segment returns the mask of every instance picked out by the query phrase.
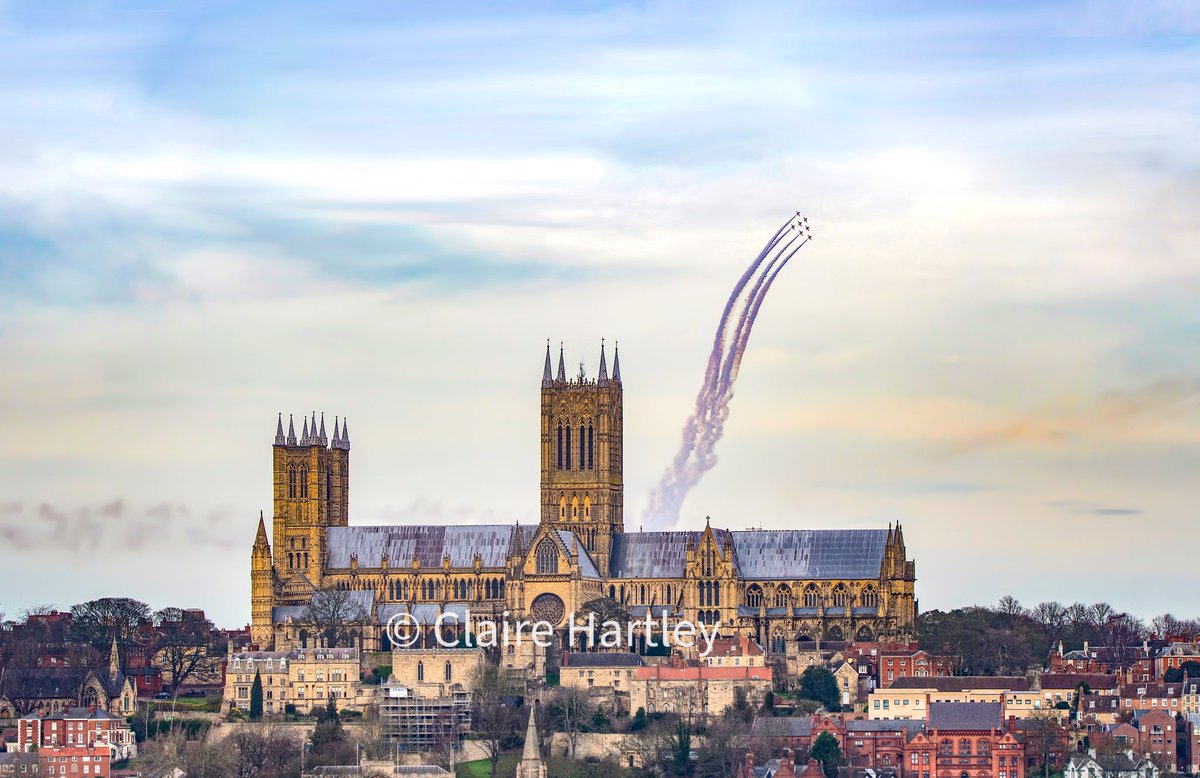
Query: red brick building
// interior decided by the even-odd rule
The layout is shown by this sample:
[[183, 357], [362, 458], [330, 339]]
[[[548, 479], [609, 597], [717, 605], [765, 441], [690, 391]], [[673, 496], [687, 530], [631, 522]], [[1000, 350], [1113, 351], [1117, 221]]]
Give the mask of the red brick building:
[[998, 703], [932, 703], [929, 708], [928, 731], [915, 736], [905, 747], [903, 775], [907, 778], [1025, 778], [1025, 764], [1024, 747], [1018, 739], [1003, 729], [1002, 706]]
[[17, 750], [24, 752], [59, 746], [109, 747], [117, 760], [123, 760], [136, 755], [136, 740], [127, 722], [104, 711], [92, 708], [73, 708], [43, 717], [31, 713], [17, 721]]
[[1154, 679], [1162, 680], [1169, 669], [1182, 668], [1185, 663], [1190, 662], [1200, 663], [1200, 644], [1188, 642], [1174, 642], [1162, 649], [1154, 659]]
[[1134, 683], [1123, 685], [1119, 691], [1121, 713], [1126, 716], [1137, 716], [1144, 712], [1157, 711], [1166, 711], [1172, 716], [1181, 711], [1182, 683]]
[[109, 778], [111, 767], [111, 750], [105, 745], [44, 746], [37, 751], [41, 777], [53, 776], [57, 778]]
[[1177, 722], [1172, 714], [1158, 709], [1141, 714], [1134, 724], [1138, 733], [1136, 753], [1149, 755], [1154, 762], [1162, 767], [1169, 767], [1173, 770], [1177, 761], [1176, 743], [1177, 735]]
[[904, 677], [944, 677], [953, 676], [958, 668], [958, 662], [955, 657], [944, 655], [935, 655], [923, 650], [915, 651], [888, 651], [880, 653], [878, 665], [878, 685], [885, 688], [890, 686], [896, 679]]

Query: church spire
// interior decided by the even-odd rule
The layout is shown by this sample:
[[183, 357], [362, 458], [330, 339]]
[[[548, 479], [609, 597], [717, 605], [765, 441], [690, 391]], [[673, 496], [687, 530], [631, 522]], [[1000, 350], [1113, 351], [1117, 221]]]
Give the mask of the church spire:
[[277, 429], [274, 442], [274, 445], [281, 446], [286, 444], [286, 439], [283, 432], [281, 412], [278, 416], [277, 425]]
[[558, 367], [557, 381], [562, 382], [566, 382], [565, 365], [564, 350], [562, 342], [560, 342], [560, 355]]
[[553, 379], [550, 346], [550, 340], [548, 338], [547, 341], [544, 368], [542, 380], [542, 387], [545, 388], [551, 386]]
[[109, 663], [109, 675], [110, 679], [116, 679], [120, 674], [120, 662], [117, 635], [114, 633], [111, 645]]
[[598, 381], [598, 386], [608, 386], [609, 384], [604, 344], [604, 341], [602, 337], [600, 363]]
[[613, 379], [618, 385], [622, 383], [619, 360], [619, 342], [614, 347], [614, 354]]
[[307, 417], [305, 417], [304, 421], [302, 434], [300, 440], [300, 446], [307, 446], [309, 443], [309, 438], [310, 436]]
[[328, 442], [326, 434], [323, 411], [322, 413], [320, 423], [320, 431], [318, 437], [318, 441], [322, 446], [326, 446]]
[[287, 445], [292, 446], [297, 445], [297, 441], [294, 426], [294, 417], [289, 413], [289, 425], [287, 439]]
[[348, 430], [348, 420], [342, 420], [342, 436], [341, 440], [342, 442], [341, 448], [346, 451], [350, 451], [350, 440]]
[[530, 705], [530, 712], [522, 757], [516, 773], [517, 778], [546, 778], [547, 772], [540, 754], [538, 733], [536, 723], [536, 705]]
[[319, 442], [316, 414], [315, 409], [312, 413], [311, 436], [308, 442], [309, 445], [317, 445]]

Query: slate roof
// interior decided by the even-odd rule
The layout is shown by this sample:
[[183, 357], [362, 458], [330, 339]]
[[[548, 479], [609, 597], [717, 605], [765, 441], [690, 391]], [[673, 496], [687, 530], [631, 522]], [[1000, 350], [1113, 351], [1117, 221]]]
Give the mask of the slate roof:
[[467, 525], [439, 526], [396, 525], [392, 526], [372, 526], [330, 527], [327, 531], [329, 568], [349, 568], [351, 556], [356, 555], [360, 566], [376, 567], [385, 554], [391, 567], [409, 567], [416, 556], [423, 568], [439, 568], [442, 564], [443, 556], [449, 553], [452, 567], [471, 567], [478, 552], [483, 567], [494, 568], [503, 567], [515, 534], [513, 525]]
[[1000, 703], [959, 702], [931, 702], [928, 708], [929, 728], [935, 730], [978, 730], [999, 729], [1002, 724], [1002, 707]]
[[[869, 579], [878, 577], [887, 540], [887, 530], [774, 530], [728, 531], [713, 528], [719, 546], [723, 549], [727, 539], [732, 541], [734, 559], [742, 578], [749, 580], [782, 578], [795, 580], [832, 578]], [[698, 544], [702, 534], [699, 530], [673, 532], [623, 533], [613, 537], [611, 565], [614, 578], [661, 577], [680, 577], [684, 571], [688, 543]]]
[[931, 677], [905, 676], [894, 680], [889, 688], [894, 689], [934, 689], [945, 692], [959, 692], [980, 689], [1002, 690], [1020, 692], [1030, 691], [1029, 680], [1022, 676], [977, 676]]
[[562, 666], [571, 667], [623, 667], [640, 666], [644, 664], [642, 659], [638, 654], [622, 652], [573, 652], [568, 654]]
[[557, 533], [560, 540], [569, 553], [573, 552], [577, 547], [579, 555], [580, 573], [583, 578], [596, 579], [602, 578], [595, 564], [587, 550], [581, 543], [577, 543], [575, 534], [566, 530], [558, 530]]
[[751, 737], [775, 737], [779, 738], [792, 737], [806, 737], [812, 734], [812, 718], [805, 716], [791, 717], [757, 716], [752, 724]]
[[840, 578], [859, 579], [879, 577], [887, 536], [887, 530], [758, 530], [732, 532], [735, 553], [742, 577], [746, 579], [769, 579], [780, 578], [803, 579]]
[[920, 732], [925, 730], [926, 724], [925, 720], [899, 719], [893, 720], [849, 720], [845, 722], [846, 732], [893, 732], [900, 733], [907, 729], [909, 740]]

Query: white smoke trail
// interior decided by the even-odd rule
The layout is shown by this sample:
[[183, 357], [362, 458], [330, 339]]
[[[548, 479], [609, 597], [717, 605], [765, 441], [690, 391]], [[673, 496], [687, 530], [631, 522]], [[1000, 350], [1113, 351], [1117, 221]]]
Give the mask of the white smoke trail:
[[[651, 495], [643, 521], [652, 525], [672, 525], [678, 521], [680, 508], [687, 493], [716, 462], [715, 447], [722, 434], [741, 361], [760, 307], [775, 278], [795, 253], [811, 239], [806, 220], [797, 214], [780, 227], [745, 271], [733, 289], [720, 318], [701, 388], [697, 395], [695, 408], [683, 427], [681, 446]], [[731, 316], [740, 299], [742, 303], [736, 323], [731, 332]], [[752, 277], [758, 276], [748, 294], [743, 294]]]

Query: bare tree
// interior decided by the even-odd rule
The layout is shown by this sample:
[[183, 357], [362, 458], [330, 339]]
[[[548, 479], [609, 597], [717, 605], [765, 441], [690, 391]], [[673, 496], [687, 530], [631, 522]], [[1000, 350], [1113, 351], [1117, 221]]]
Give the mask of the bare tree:
[[592, 707], [589, 703], [585, 693], [575, 687], [561, 687], [547, 703], [547, 723], [549, 727], [567, 734], [570, 745], [569, 757], [574, 759], [579, 735], [592, 713]]
[[156, 628], [156, 654], [163, 667], [164, 673], [169, 679], [170, 692], [174, 695], [185, 682], [194, 675], [211, 669], [215, 662], [219, 661], [219, 646], [217, 634], [212, 622], [177, 608], [170, 607], [157, 611], [154, 616]]
[[1009, 616], [1019, 616], [1025, 614], [1025, 610], [1018, 600], [1010, 595], [1006, 595], [1000, 599], [997, 609], [1000, 613]]
[[361, 631], [368, 617], [366, 610], [352, 591], [333, 588], [316, 591], [301, 617], [301, 621], [327, 642], [328, 647], [353, 647], [355, 638]]
[[109, 598], [91, 600], [72, 607], [72, 631], [77, 639], [89, 643], [99, 651], [106, 652], [114, 639], [120, 644], [125, 644], [131, 639], [134, 632], [143, 621], [149, 620], [151, 613], [149, 606], [142, 602], [128, 598]]
[[472, 718], [472, 728], [478, 736], [477, 740], [489, 760], [491, 778], [495, 778], [499, 759], [503, 751], [519, 742], [520, 722], [517, 711], [505, 703], [506, 682], [500, 668], [488, 663], [482, 670], [475, 688]]

